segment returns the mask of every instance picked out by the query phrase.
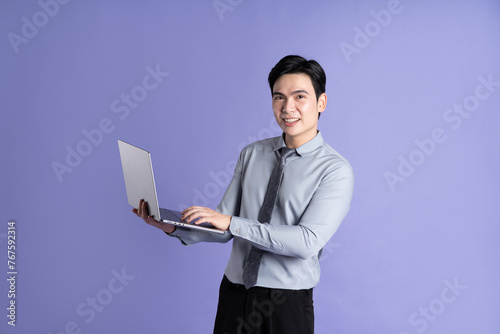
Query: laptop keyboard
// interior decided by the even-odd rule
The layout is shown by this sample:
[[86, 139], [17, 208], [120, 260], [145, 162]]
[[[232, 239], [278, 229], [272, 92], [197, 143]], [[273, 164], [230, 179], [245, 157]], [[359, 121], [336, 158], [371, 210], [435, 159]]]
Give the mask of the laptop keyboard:
[[165, 220], [177, 222], [181, 222], [181, 216], [182, 216], [180, 212], [166, 209], [162, 208], [160, 208], [160, 215], [163, 220]]
[[[163, 220], [171, 221], [176, 222], [180, 222], [186, 224], [190, 224], [192, 225], [198, 218], [189, 223], [186, 222], [181, 220], [181, 216], [182, 216], [181, 212], [173, 210], [163, 209], [165, 208], [160, 208], [160, 215]], [[202, 223], [197, 226], [204, 227], [206, 227], [211, 229], [215, 229], [214, 226], [209, 223]], [[225, 232], [219, 231], [219, 233], [223, 234]]]

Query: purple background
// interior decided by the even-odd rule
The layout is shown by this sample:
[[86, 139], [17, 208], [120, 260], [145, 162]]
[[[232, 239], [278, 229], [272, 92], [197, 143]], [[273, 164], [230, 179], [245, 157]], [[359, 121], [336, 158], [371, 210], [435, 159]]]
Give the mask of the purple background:
[[[119, 138], [151, 151], [161, 206], [178, 209], [193, 203], [215, 207], [220, 200], [240, 149], [248, 142], [280, 134], [273, 120], [267, 74], [282, 55], [297, 54], [320, 61], [327, 74], [328, 106], [318, 125], [327, 141], [350, 161], [356, 174], [355, 193], [350, 212], [324, 252], [321, 281], [315, 290], [316, 333], [400, 333], [500, 334], [499, 189], [498, 163], [500, 88], [500, 2], [491, 0], [445, 1], [414, 0], [388, 1], [265, 1], [221, 0], [227, 11], [218, 14], [213, 1], [72, 1], [66, 4], [43, 0], [48, 16], [37, 1], [0, 1], [1, 57], [0, 68], [1, 129], [0, 270], [7, 277], [7, 221], [17, 221], [17, 327], [7, 325], [8, 286], [5, 278], [0, 281], [0, 333], [53, 333], [70, 332], [93, 333], [211, 333], [216, 308], [218, 288], [232, 244], [201, 244], [185, 247], [134, 217], [127, 203], [117, 144]], [[67, 147], [89, 153], [59, 178], [53, 168], [54, 162], [66, 165]], [[149, 91], [141, 88], [148, 67], [169, 73]], [[403, 158], [417, 166], [400, 168], [403, 177], [391, 187], [386, 173], [396, 174]], [[133, 94], [139, 101], [126, 115], [123, 101], [112, 104], [124, 94]], [[465, 118], [449, 109], [465, 103], [471, 111]], [[94, 134], [94, 145], [85, 144], [84, 130]], [[92, 311], [88, 298], [97, 298], [99, 311]], [[114, 278], [123, 270], [128, 277], [122, 284]], [[102, 138], [93, 130], [107, 122]], [[483, 86], [488, 77], [496, 84]], [[433, 130], [441, 133], [431, 142]]]

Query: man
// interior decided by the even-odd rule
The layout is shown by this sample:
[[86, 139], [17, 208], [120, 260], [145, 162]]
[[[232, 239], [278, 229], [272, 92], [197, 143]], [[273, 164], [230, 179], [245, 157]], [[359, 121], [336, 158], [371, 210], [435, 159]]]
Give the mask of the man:
[[249, 145], [242, 150], [234, 172], [233, 178], [216, 210], [204, 207], [192, 206], [184, 210], [182, 218], [189, 222], [199, 218], [194, 224], [209, 222], [217, 228], [229, 232], [222, 236], [207, 232], [191, 230], [161, 223], [148, 216], [147, 203], [141, 202], [135, 213], [148, 223], [179, 239], [187, 245], [202, 241], [226, 242], [233, 238], [232, 250], [221, 285], [214, 333], [314, 333], [314, 319], [312, 290], [319, 281], [320, 270], [319, 261], [322, 249], [336, 231], [349, 209], [353, 190], [353, 177], [352, 168], [346, 160], [324, 141], [318, 129], [318, 118], [326, 108], [327, 98], [325, 92], [326, 76], [321, 66], [315, 60], [307, 60], [299, 56], [286, 56], [277, 63], [270, 73], [268, 79], [272, 95], [272, 107], [276, 120], [283, 132], [282, 136], [263, 140]]

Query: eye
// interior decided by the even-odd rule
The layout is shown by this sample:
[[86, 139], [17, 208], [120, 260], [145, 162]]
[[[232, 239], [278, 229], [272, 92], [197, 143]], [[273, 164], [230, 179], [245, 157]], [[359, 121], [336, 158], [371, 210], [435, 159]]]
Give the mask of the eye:
[[274, 97], [274, 100], [282, 100], [283, 98], [283, 96], [277, 95]]
[[298, 97], [296, 98], [300, 99], [305, 98], [305, 95], [302, 95], [300, 94], [296, 96]]

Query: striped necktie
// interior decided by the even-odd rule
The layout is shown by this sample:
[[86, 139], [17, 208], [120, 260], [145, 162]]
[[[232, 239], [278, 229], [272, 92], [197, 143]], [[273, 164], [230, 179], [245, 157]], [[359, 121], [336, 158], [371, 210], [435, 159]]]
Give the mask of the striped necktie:
[[[280, 159], [276, 165], [271, 175], [265, 197], [259, 214], [258, 221], [261, 223], [270, 223], [278, 192], [282, 181], [286, 158], [295, 153], [295, 149], [291, 149], [286, 147], [283, 147], [278, 151]], [[264, 251], [256, 247], [252, 246], [249, 254], [244, 265], [243, 276], [243, 282], [247, 290], [256, 284], [260, 264]]]

